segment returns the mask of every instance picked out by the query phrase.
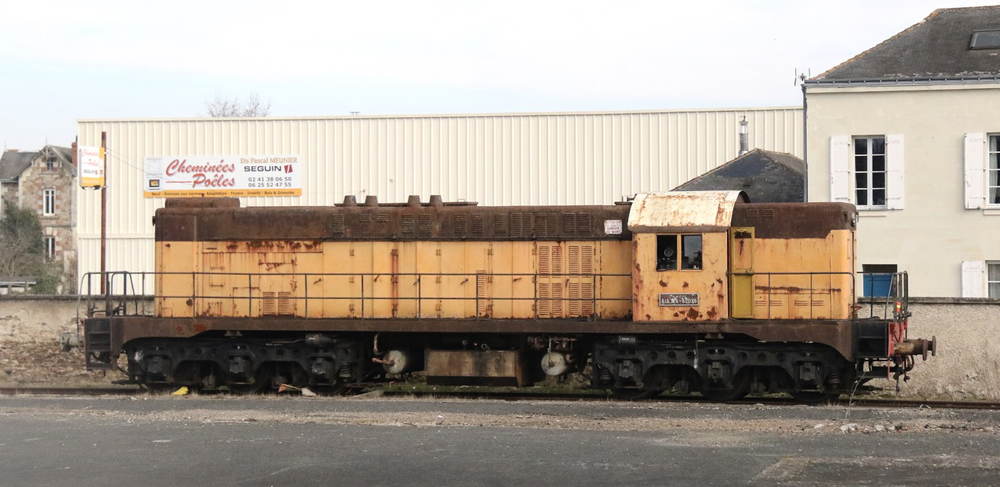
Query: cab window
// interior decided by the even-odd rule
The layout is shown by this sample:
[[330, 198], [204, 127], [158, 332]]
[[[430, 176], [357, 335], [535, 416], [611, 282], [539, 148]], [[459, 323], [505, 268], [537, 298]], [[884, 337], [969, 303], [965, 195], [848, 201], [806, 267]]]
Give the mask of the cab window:
[[702, 235], [657, 235], [656, 266], [657, 271], [665, 271], [678, 270], [678, 264], [681, 270], [702, 270]]

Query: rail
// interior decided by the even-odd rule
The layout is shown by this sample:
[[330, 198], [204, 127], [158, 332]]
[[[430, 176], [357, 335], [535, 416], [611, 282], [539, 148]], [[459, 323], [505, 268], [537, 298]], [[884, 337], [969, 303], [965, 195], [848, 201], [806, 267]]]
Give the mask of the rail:
[[[619, 296], [603, 296], [601, 283], [608, 279], [631, 279], [631, 274], [529, 273], [239, 273], [213, 272], [91, 272], [81, 277], [81, 299], [87, 299], [88, 317], [104, 315], [151, 315], [153, 310], [144, 305], [150, 297], [156, 304], [172, 300], [184, 300], [193, 311], [192, 316], [212, 316], [202, 309], [205, 302], [225, 300], [247, 304], [245, 312], [237, 315], [243, 317], [278, 316], [310, 316], [310, 307], [330, 301], [357, 302], [360, 306], [357, 313], [351, 312], [349, 317], [364, 319], [381, 317], [374, 308], [378, 302], [412, 303], [416, 311], [405, 317], [430, 318], [439, 316], [424, 314], [424, 305], [428, 302], [462, 302], [475, 305], [475, 318], [489, 318], [494, 302], [531, 303], [533, 318], [564, 317], [585, 317], [596, 320], [601, 318], [601, 304], [615, 302], [631, 304], [631, 286], [625, 286]], [[498, 279], [513, 287], [518, 281], [531, 279], [532, 296], [508, 296], [481, 292], [492, 287]], [[425, 280], [441, 286], [446, 278], [453, 281], [447, 284], [453, 287], [473, 283], [474, 291], [460, 296], [429, 292]], [[340, 289], [356, 289], [357, 294], [330, 295], [319, 283], [337, 279], [344, 282], [334, 283]], [[154, 288], [164, 280], [172, 280], [171, 289], [183, 287], [192, 291], [177, 294], [157, 293]], [[276, 299], [296, 304], [295, 308], [282, 310], [280, 304], [270, 311], [254, 312], [254, 305], [258, 303], [263, 307], [274, 304]], [[230, 291], [223, 294], [198, 291], [213, 286]], [[106, 280], [106, 295], [95, 295], [93, 291], [100, 288], [100, 279]], [[562, 307], [578, 306], [578, 311], [562, 312]], [[206, 284], [211, 278], [224, 281], [222, 285]], [[309, 291], [311, 286], [322, 290], [317, 293]]]

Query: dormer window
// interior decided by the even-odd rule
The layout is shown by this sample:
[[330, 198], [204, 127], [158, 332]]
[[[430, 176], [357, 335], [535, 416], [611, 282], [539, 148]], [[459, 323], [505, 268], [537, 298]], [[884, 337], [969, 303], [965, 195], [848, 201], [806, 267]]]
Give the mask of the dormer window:
[[53, 158], [47, 158], [46, 161], [46, 169], [47, 171], [51, 171], [55, 168], [56, 160]]
[[1000, 29], [990, 30], [975, 31], [972, 36], [970, 44], [970, 49], [976, 50], [987, 49], [1000, 49]]

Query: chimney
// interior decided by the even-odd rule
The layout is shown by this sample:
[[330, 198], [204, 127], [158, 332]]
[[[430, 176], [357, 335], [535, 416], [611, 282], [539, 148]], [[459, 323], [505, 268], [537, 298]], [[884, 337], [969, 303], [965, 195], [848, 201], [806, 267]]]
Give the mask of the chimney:
[[738, 156], [742, 156], [748, 152], [748, 123], [744, 115], [739, 123], [739, 151]]

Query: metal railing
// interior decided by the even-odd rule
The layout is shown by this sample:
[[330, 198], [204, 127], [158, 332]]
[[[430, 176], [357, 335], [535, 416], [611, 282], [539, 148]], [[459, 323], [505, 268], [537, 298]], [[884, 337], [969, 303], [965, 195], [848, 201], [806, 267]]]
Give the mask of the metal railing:
[[[357, 314], [351, 311], [344, 317], [365, 319], [383, 317], [375, 308], [378, 302], [393, 301], [398, 309], [400, 304], [412, 303], [415, 312], [400, 313], [412, 318], [435, 318], [439, 313], [424, 315], [425, 302], [464, 302], [475, 306], [475, 319], [486, 318], [492, 314], [491, 307], [495, 302], [508, 302], [512, 308], [516, 303], [531, 302], [533, 318], [564, 317], [584, 317], [595, 320], [601, 317], [601, 303], [618, 302], [631, 304], [631, 285], [627, 286], [620, 296], [604, 296], [601, 292], [604, 279], [631, 279], [631, 274], [515, 273], [236, 273], [214, 272], [110, 272], [106, 273], [92, 272], [82, 276], [80, 289], [86, 292], [88, 316], [107, 315], [152, 314], [142, 306], [144, 300], [151, 298], [158, 304], [175, 299], [183, 300], [191, 310], [191, 316], [211, 316], [203, 306], [207, 302], [228, 301], [232, 303], [246, 303], [246, 312], [232, 315], [240, 317], [281, 316], [310, 316], [310, 308], [331, 301], [357, 302], [360, 306]], [[275, 299], [284, 299], [297, 305], [290, 313], [264, 313], [263, 309], [255, 313], [254, 306]], [[468, 295], [454, 296], [431, 292], [425, 280], [431, 280], [435, 286], [463, 286], [471, 282], [474, 287]], [[191, 293], [169, 294], [154, 291], [165, 280], [176, 280], [169, 286], [190, 288]], [[498, 280], [512, 287], [509, 296], [499, 296], [492, 292], [482, 295], [481, 288], [492, 288]], [[531, 279], [532, 296], [514, 295], [513, 287], [518, 281]], [[358, 293], [333, 295], [320, 284], [332, 280], [341, 279], [333, 284], [341, 290], [348, 289]], [[106, 295], [94, 295], [94, 289], [100, 289], [100, 280], [105, 279]], [[579, 312], [571, 313], [562, 309], [579, 304]], [[581, 290], [575, 295], [569, 295], [574, 283]], [[220, 279], [224, 284], [211, 285], [211, 279]], [[228, 291], [209, 293], [213, 287]], [[545, 285], [558, 287], [551, 287], [547, 293], [541, 291]], [[544, 313], [542, 309], [556, 309], [560, 311]], [[584, 285], [589, 285], [589, 292], [583, 292]], [[101, 311], [97, 305], [102, 302], [105, 308]], [[288, 296], [280, 297], [278, 293], [287, 292]], [[386, 317], [397, 315], [394, 311]]]

